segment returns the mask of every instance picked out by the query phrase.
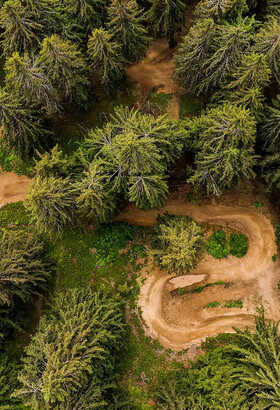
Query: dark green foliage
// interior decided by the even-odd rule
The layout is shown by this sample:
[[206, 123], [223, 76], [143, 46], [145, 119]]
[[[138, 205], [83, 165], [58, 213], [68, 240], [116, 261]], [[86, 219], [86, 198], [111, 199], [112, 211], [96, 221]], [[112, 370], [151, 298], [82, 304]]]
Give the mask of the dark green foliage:
[[46, 246], [38, 239], [36, 235], [23, 231], [7, 231], [0, 237], [0, 276], [1, 280], [0, 289], [0, 304], [10, 305], [18, 298], [24, 301], [29, 300], [31, 294], [45, 287], [45, 284], [50, 275], [50, 265], [47, 260]]
[[239, 233], [241, 234], [231, 234], [228, 241], [229, 241], [229, 245], [230, 249], [229, 252], [233, 255], [239, 258], [244, 256], [247, 253], [249, 244], [246, 235]]
[[195, 12], [196, 17], [201, 18], [209, 18], [222, 19], [226, 17], [232, 17], [237, 16], [243, 13], [248, 11], [248, 7], [245, 0], [201, 0], [196, 7]]
[[82, 26], [87, 33], [94, 28], [100, 26], [102, 22], [104, 15], [105, 7], [107, 2], [102, 0], [65, 0], [64, 3], [66, 7], [67, 12], [77, 20], [78, 24]]
[[120, 80], [124, 75], [124, 61], [122, 57], [121, 50], [121, 45], [114, 41], [113, 40], [113, 34], [109, 31], [102, 28], [93, 30], [89, 38], [88, 45], [88, 52], [91, 62], [92, 67], [99, 75], [103, 84], [109, 84], [110, 82]]
[[222, 307], [226, 308], [240, 308], [240, 310], [243, 306], [243, 304], [242, 300], [238, 299], [240, 300], [235, 300], [229, 301]]
[[16, 409], [16, 405], [20, 402], [16, 399], [10, 397], [14, 390], [19, 387], [19, 383], [17, 379], [18, 372], [20, 367], [12, 360], [5, 354], [0, 354], [0, 406], [1, 410], [7, 410]]
[[21, 398], [25, 404], [35, 408], [58, 408], [62, 409], [77, 408], [81, 410], [97, 408], [103, 408], [106, 404], [105, 400], [106, 392], [114, 380], [114, 359], [113, 354], [119, 349], [124, 328], [123, 317], [120, 304], [105, 292], [101, 290], [97, 292], [73, 289], [57, 296], [49, 313], [42, 318], [37, 332], [26, 349], [26, 356], [23, 360], [24, 366], [18, 377], [23, 387], [15, 392], [15, 396]]
[[144, 55], [148, 42], [147, 32], [143, 25], [143, 10], [140, 10], [135, 0], [111, 0], [108, 10], [109, 22], [108, 27], [113, 36], [114, 41], [121, 45], [123, 57], [129, 61], [135, 61]]
[[215, 258], [218, 259], [222, 259], [228, 256], [229, 252], [229, 250], [226, 235], [224, 231], [220, 230], [219, 231], [211, 235], [208, 240], [206, 246], [206, 251]]
[[53, 35], [44, 39], [42, 43], [39, 58], [39, 62], [44, 69], [53, 86], [61, 92], [68, 98], [76, 103], [81, 107], [87, 103], [88, 97], [88, 89], [89, 85], [88, 74], [86, 64], [81, 52], [75, 44], [71, 44], [68, 40], [64, 40], [56, 35]]
[[205, 305], [204, 308], [213, 308], [221, 306], [221, 303], [218, 301], [215, 301], [211, 302]]
[[280, 16], [280, 5], [278, 0], [267, 0], [267, 6], [266, 11], [267, 15], [266, 17], [270, 19], [272, 17], [277, 17], [279, 20]]
[[187, 216], [186, 217], [167, 214], [158, 218], [158, 226], [156, 227], [154, 232], [155, 238], [152, 244], [152, 253], [159, 262], [161, 266], [167, 269], [170, 273], [183, 274], [187, 273], [190, 269], [195, 268], [200, 257], [203, 255], [205, 243], [202, 229], [193, 219]]
[[266, 180], [267, 185], [266, 187], [268, 191], [270, 191], [274, 189], [280, 189], [280, 157], [279, 153], [274, 153], [276, 154], [269, 155], [264, 158], [261, 163], [261, 173], [262, 177]]
[[9, 203], [2, 207], [1, 206], [0, 219], [0, 228], [3, 228], [9, 226], [7, 225], [19, 226], [24, 225], [28, 225], [29, 223], [29, 217], [24, 206], [22, 202], [17, 202], [13, 203]]
[[60, 178], [56, 178], [52, 176], [46, 177], [35, 176], [32, 181], [28, 189], [24, 203], [24, 205], [30, 214], [31, 221], [34, 225], [37, 231], [42, 233], [53, 234], [53, 233], [60, 234], [64, 228], [68, 226], [72, 227], [74, 223], [75, 212], [76, 208], [76, 200], [78, 193], [77, 188], [74, 186], [69, 177], [64, 179]]
[[263, 120], [261, 130], [264, 142], [264, 147], [270, 151], [273, 151], [279, 147], [280, 143], [280, 96], [278, 94], [277, 99], [273, 100], [273, 107], [267, 107]]

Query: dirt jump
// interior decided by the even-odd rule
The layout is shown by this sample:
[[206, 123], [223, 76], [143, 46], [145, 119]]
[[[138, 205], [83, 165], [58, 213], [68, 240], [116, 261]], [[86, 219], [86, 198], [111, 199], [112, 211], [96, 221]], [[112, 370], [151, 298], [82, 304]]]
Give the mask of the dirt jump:
[[[187, 275], [176, 278], [165, 271], [151, 265], [144, 268], [141, 274], [145, 281], [141, 288], [139, 302], [142, 312], [142, 316], [147, 327], [146, 331], [148, 335], [158, 339], [164, 347], [179, 351], [203, 340], [208, 336], [214, 336], [226, 332], [233, 332], [233, 327], [245, 328], [252, 325], [257, 307], [264, 305], [267, 319], [280, 320], [279, 292], [277, 286], [280, 275], [280, 270], [278, 264], [272, 261], [272, 257], [277, 251], [274, 230], [270, 220], [256, 210], [245, 207], [235, 207], [204, 205], [193, 205], [181, 200], [170, 200], [163, 209], [145, 212], [138, 209], [134, 205], [129, 205], [118, 219], [137, 225], [154, 225], [158, 215], [167, 211], [172, 214], [189, 215], [201, 223], [230, 227], [247, 235], [249, 243], [249, 248], [247, 254], [241, 258], [230, 256], [222, 260], [217, 260], [207, 254], [200, 262], [197, 268], [193, 270]], [[171, 290], [182, 287], [186, 288], [194, 283], [199, 284], [213, 283], [218, 281], [230, 282], [230, 286], [224, 285], [209, 287], [198, 294], [191, 294], [179, 295]], [[243, 308], [223, 308], [223, 302], [239, 299], [243, 301]], [[214, 301], [222, 302], [220, 306], [206, 310], [205, 305]]]
[[11, 202], [15, 202], [23, 200], [25, 196], [27, 188], [30, 182], [29, 178], [25, 176], [19, 176], [12, 172], [4, 173], [0, 174], [0, 207], [6, 204]]

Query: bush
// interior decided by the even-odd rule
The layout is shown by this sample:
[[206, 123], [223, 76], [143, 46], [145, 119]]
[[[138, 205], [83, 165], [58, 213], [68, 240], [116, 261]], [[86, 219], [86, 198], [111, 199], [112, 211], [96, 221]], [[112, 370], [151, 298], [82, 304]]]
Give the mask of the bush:
[[245, 235], [241, 233], [239, 234], [231, 234], [229, 238], [230, 253], [235, 256], [239, 258], [244, 256], [247, 253], [249, 244], [246, 235]]
[[240, 308], [240, 310], [243, 306], [243, 304], [242, 300], [238, 299], [240, 300], [235, 300], [229, 301], [223, 306], [226, 308]]
[[209, 237], [206, 247], [207, 252], [211, 255], [216, 259], [222, 259], [228, 256], [229, 252], [226, 236], [225, 232], [221, 230], [217, 231], [219, 232], [216, 232]]
[[204, 308], [214, 308], [222, 305], [221, 304], [219, 301], [214, 301], [212, 302], [211, 302], [205, 305]]

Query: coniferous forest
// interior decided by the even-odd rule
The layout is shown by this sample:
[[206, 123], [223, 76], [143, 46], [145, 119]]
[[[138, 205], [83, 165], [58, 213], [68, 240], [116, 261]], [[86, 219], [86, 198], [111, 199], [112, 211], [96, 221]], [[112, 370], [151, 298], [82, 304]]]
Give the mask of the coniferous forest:
[[280, 240], [280, 0], [0, 0], [0, 370], [0, 409], [6, 410], [150, 410], [249, 410], [280, 409], [280, 265], [278, 256]]

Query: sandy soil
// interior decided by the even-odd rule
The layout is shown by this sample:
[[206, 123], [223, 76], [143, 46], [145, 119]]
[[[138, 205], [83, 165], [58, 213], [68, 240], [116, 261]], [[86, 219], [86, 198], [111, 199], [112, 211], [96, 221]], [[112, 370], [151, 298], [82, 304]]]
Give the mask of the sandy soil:
[[15, 202], [23, 200], [25, 196], [27, 188], [30, 182], [29, 178], [25, 176], [19, 176], [12, 172], [4, 173], [0, 174], [0, 207], [6, 204], [11, 202]]
[[[201, 277], [202, 283], [208, 283], [220, 280], [234, 283], [229, 287], [219, 286], [207, 288], [201, 294], [173, 295], [174, 283], [169, 284], [173, 277], [165, 271], [155, 267], [149, 271], [149, 266], [143, 269], [143, 277], [147, 278], [141, 289], [139, 300], [143, 318], [147, 326], [147, 334], [160, 340], [163, 346], [179, 351], [188, 347], [193, 343], [197, 343], [209, 336], [214, 336], [223, 332], [232, 332], [232, 326], [243, 328], [252, 325], [254, 316], [257, 307], [263, 304], [266, 310], [266, 317], [276, 320], [280, 319], [279, 295], [277, 286], [280, 276], [280, 269], [277, 263], [272, 261], [272, 255], [277, 252], [273, 227], [269, 219], [251, 207], [238, 207], [202, 205], [200, 206], [187, 203], [182, 199], [168, 201], [167, 205], [159, 211], [155, 210], [146, 212], [139, 210], [134, 205], [129, 205], [121, 215], [119, 219], [138, 225], [151, 225], [155, 224], [158, 213], [168, 212], [173, 214], [190, 215], [201, 223], [230, 227], [246, 234], [249, 241], [249, 248], [247, 253], [243, 258], [239, 259], [232, 256], [220, 261], [206, 255], [199, 263], [197, 269], [191, 271], [190, 275], [205, 275], [205, 278]], [[221, 307], [206, 309], [205, 305], [210, 302], [219, 301], [223, 305], [226, 301], [239, 299], [243, 301], [243, 309], [233, 308], [229, 309]]]

